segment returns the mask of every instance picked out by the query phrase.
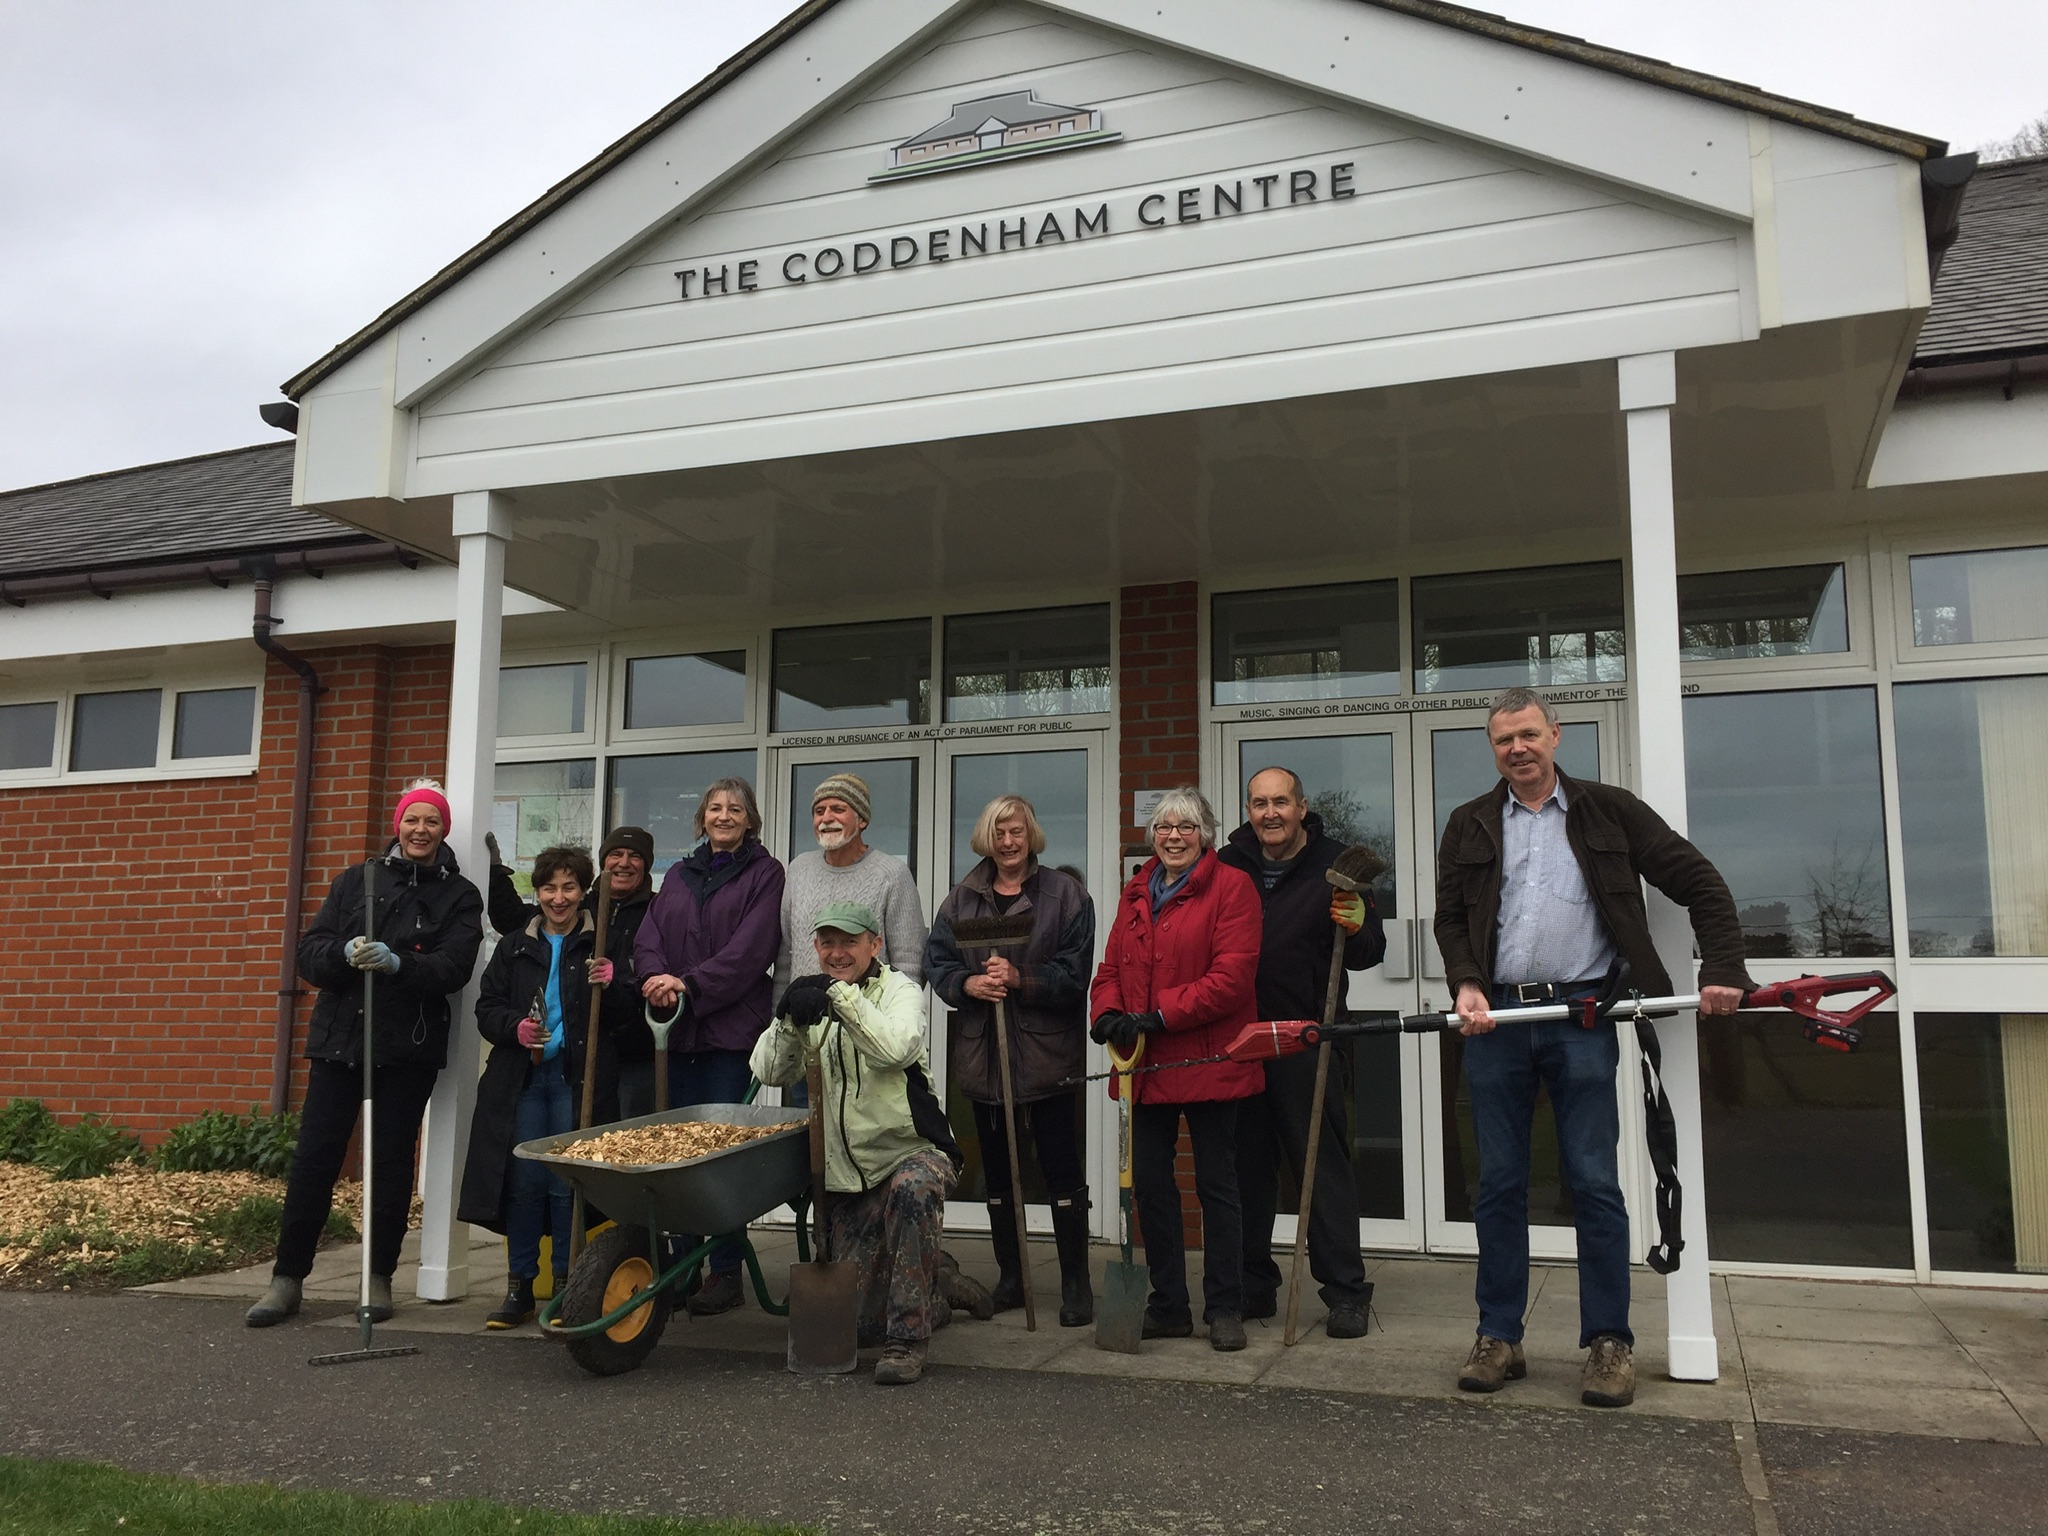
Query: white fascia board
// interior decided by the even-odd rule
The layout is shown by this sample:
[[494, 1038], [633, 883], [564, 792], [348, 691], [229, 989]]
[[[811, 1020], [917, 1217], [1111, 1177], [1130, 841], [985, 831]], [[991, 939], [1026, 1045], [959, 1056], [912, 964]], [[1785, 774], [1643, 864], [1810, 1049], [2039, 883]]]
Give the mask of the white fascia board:
[[1045, 8], [1159, 40], [1194, 53], [1563, 168], [1747, 222], [1752, 211], [1747, 114], [1734, 107], [1351, 0], [1074, 0], [1038, 0]]
[[296, 506], [316, 506], [366, 500], [395, 499], [403, 494], [404, 466], [411, 444], [412, 415], [395, 406], [396, 337], [386, 334], [345, 363], [301, 397], [294, 462], [293, 501]]
[[[253, 601], [250, 586], [237, 584], [225, 589], [205, 586], [136, 591], [30, 603], [22, 608], [0, 607], [0, 663], [129, 651], [162, 651], [232, 642], [253, 642]], [[280, 620], [275, 633], [288, 644], [374, 642], [383, 631], [454, 622], [456, 570], [438, 566], [336, 571], [322, 578], [290, 577], [278, 581], [273, 605]], [[503, 611], [509, 616], [559, 611], [545, 601], [507, 589]]]
[[1927, 484], [2014, 475], [2048, 475], [2048, 391], [2035, 390], [2009, 401], [1994, 389], [1980, 394], [1899, 402], [1893, 409], [1878, 448], [1867, 483], [1873, 488]]
[[826, 11], [620, 163], [396, 327], [395, 405], [407, 409], [447, 382], [641, 243], [934, 29], [974, 6], [977, 0], [846, 0]]

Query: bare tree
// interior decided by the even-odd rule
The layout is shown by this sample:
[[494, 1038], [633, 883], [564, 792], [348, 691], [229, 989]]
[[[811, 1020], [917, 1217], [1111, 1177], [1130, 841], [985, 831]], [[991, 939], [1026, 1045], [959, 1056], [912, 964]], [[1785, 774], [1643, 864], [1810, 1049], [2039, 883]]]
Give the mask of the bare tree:
[[1872, 850], [1866, 845], [1853, 864], [1846, 860], [1838, 843], [1825, 870], [1809, 865], [1806, 871], [1818, 954], [1824, 956], [1850, 956], [1883, 953], [1885, 946], [1874, 925], [1886, 915], [1887, 894], [1873, 866]]
[[1980, 146], [1978, 152], [1984, 161], [1993, 162], [2032, 157], [2048, 154], [2048, 111], [2024, 125], [2010, 138], [1989, 142]]

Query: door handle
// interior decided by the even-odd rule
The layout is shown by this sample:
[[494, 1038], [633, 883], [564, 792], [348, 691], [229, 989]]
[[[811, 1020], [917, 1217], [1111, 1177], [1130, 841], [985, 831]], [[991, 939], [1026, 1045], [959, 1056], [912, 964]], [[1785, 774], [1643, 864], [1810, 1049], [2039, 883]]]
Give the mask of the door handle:
[[1420, 932], [1420, 945], [1422, 953], [1422, 968], [1424, 977], [1429, 980], [1441, 981], [1445, 979], [1445, 965], [1433, 934], [1433, 923], [1417, 918], [1416, 924]]
[[1395, 918], [1384, 922], [1387, 944], [1386, 952], [1381, 965], [1381, 974], [1385, 979], [1397, 981], [1413, 980], [1414, 973], [1414, 923], [1413, 919]]

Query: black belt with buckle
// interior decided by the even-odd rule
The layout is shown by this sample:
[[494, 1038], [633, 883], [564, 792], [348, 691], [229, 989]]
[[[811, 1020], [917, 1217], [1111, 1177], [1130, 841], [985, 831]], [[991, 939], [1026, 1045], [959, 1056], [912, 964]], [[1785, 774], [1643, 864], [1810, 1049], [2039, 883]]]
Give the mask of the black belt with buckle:
[[1535, 982], [1507, 985], [1504, 990], [1511, 992], [1521, 1006], [1538, 1006], [1571, 1001], [1570, 994], [1600, 987], [1603, 982], [1598, 978], [1586, 980], [1562, 983], [1552, 982]]

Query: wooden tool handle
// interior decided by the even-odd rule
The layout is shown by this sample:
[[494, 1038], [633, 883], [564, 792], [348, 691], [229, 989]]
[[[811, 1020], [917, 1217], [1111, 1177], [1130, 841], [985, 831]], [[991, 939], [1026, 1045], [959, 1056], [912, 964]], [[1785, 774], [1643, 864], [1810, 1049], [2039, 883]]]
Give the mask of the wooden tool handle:
[[826, 1189], [826, 1154], [823, 1112], [824, 1092], [822, 1069], [817, 1047], [807, 1043], [805, 1049], [805, 1076], [808, 1100], [808, 1137], [812, 1184], [811, 1193], [815, 1259], [821, 1263], [828, 1259], [828, 1234], [824, 1209]]
[[1324, 1035], [1319, 1047], [1309, 1118], [1283, 1340], [1284, 1348], [1296, 1343], [1299, 1301], [1312, 1211], [1315, 1180], [1331, 1054], [1330, 1030], [1335, 1022], [1342, 995], [1346, 931], [1333, 922], [1334, 941], [1323, 1017]]
[[1004, 1125], [1011, 1176], [1010, 1204], [1013, 1216], [1022, 1282], [1027, 1332], [1035, 1332], [1035, 1299], [1029, 1259], [1023, 1191], [1023, 1172], [1019, 1160], [1012, 1070], [1009, 1052], [1006, 1007], [1003, 999], [999, 998], [993, 1003], [1003, 1102]]

